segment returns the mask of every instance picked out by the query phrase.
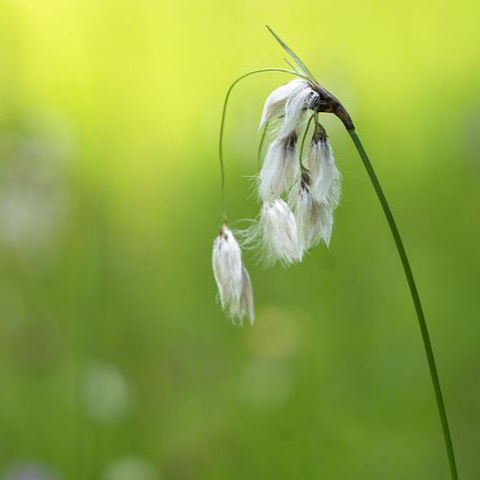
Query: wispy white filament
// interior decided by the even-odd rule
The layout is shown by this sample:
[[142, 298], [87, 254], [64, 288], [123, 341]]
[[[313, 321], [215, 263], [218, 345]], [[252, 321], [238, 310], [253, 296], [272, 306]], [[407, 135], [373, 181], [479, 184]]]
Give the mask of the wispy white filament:
[[320, 218], [320, 223], [319, 221], [320, 229], [320, 235], [326, 246], [328, 247], [330, 243], [333, 227], [333, 209], [331, 205], [327, 202], [323, 202], [318, 205], [318, 210]]
[[263, 166], [259, 176], [259, 197], [264, 201], [270, 201], [279, 197], [290, 188], [298, 174], [299, 166], [297, 148], [297, 134], [294, 132], [286, 136], [281, 136], [271, 143], [266, 154]]
[[232, 304], [233, 310], [229, 311], [233, 319], [237, 318], [241, 320], [245, 315], [249, 320], [252, 325], [254, 321], [254, 311], [253, 290], [250, 277], [248, 272], [244, 265], [242, 265], [242, 289], [240, 297], [240, 302], [234, 306]]
[[260, 226], [265, 259], [268, 264], [274, 264], [277, 260], [287, 265], [292, 263], [301, 261], [302, 257], [302, 252], [295, 217], [293, 213], [285, 202], [279, 198], [270, 202], [264, 202], [262, 208], [260, 218]]
[[216, 238], [214, 242], [212, 258], [212, 265], [222, 307], [231, 318], [234, 323], [243, 324], [243, 317], [247, 317], [252, 324], [254, 320], [253, 293], [250, 277], [242, 261], [242, 259], [240, 247], [231, 230], [225, 225], [223, 225], [219, 234]]

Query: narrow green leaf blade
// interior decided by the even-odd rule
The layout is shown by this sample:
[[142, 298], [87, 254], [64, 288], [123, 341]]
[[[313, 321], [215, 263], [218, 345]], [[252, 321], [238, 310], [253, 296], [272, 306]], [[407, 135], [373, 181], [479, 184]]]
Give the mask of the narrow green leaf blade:
[[269, 31], [287, 53], [295, 62], [307, 76], [314, 80], [314, 76], [313, 75], [302, 61], [278, 35], [274, 32], [272, 28], [267, 25], [266, 26]]

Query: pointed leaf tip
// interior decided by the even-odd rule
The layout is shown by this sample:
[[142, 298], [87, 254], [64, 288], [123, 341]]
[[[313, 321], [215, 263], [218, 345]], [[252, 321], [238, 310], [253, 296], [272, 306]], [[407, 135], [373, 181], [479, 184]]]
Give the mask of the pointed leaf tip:
[[275, 32], [269, 25], [265, 25], [269, 31], [286, 52], [294, 61], [304, 73], [307, 76], [313, 81], [315, 81], [314, 77], [307, 67], [303, 62], [291, 49]]

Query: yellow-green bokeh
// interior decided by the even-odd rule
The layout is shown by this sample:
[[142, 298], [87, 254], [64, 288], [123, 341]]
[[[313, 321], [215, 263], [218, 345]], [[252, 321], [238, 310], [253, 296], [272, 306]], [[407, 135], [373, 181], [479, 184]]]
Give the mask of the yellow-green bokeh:
[[[340, 98], [352, 115], [390, 199], [413, 264], [431, 330], [462, 479], [479, 477], [480, 409], [479, 363], [480, 191], [480, 4], [475, 1], [308, 1], [80, 0], [0, 0], [0, 478], [10, 480], [24, 467], [53, 469], [61, 479], [143, 480], [348, 479], [448, 479], [448, 468], [420, 335], [397, 254], [372, 189], [346, 133], [335, 118], [324, 119], [343, 176], [344, 196], [338, 212], [330, 250], [318, 246], [301, 265], [264, 271], [251, 253], [245, 255], [255, 289], [257, 321], [253, 328], [236, 329], [226, 321], [216, 302], [210, 263], [211, 244], [219, 226], [218, 131], [223, 99], [230, 82], [254, 68], [284, 66], [284, 54], [263, 26], [268, 23], [293, 47], [323, 84]], [[259, 209], [250, 191], [256, 169], [257, 124], [265, 95], [287, 79], [280, 73], [271, 73], [245, 80], [234, 91], [228, 112], [225, 143], [229, 216], [232, 221], [254, 217]]]

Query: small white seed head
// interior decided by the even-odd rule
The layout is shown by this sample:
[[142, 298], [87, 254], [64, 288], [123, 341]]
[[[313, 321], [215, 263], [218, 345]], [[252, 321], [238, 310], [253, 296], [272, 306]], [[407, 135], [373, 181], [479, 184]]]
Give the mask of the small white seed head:
[[288, 99], [296, 96], [308, 87], [308, 84], [304, 79], [297, 78], [272, 91], [267, 98], [264, 105], [261, 119], [259, 129], [263, 127], [268, 122], [284, 114], [285, 105]]
[[317, 91], [313, 89], [310, 83], [301, 78], [297, 78], [274, 90], [267, 98], [263, 110], [259, 128], [262, 128], [266, 123], [279, 118], [283, 118], [283, 125], [281, 129], [281, 135], [287, 135], [291, 132], [297, 129], [302, 121], [304, 112], [318, 101], [319, 95]]
[[259, 177], [259, 183], [258, 187], [260, 200], [269, 201], [279, 197], [290, 188], [298, 174], [299, 168], [297, 146], [297, 133], [294, 131], [285, 136], [281, 136], [271, 143], [268, 149]]
[[309, 150], [307, 160], [312, 182], [312, 194], [319, 203], [328, 203], [334, 209], [338, 206], [341, 194], [341, 174], [337, 168], [330, 143], [325, 134], [318, 135], [316, 128]]
[[284, 135], [300, 127], [300, 125], [303, 121], [305, 112], [309, 109], [310, 105], [315, 102], [319, 95], [312, 89], [307, 82], [305, 88], [298, 92], [296, 95], [289, 97], [285, 105], [284, 112], [284, 117], [282, 131]]
[[223, 309], [227, 312], [233, 323], [242, 325], [244, 317], [247, 317], [252, 325], [254, 318], [253, 295], [250, 277], [242, 261], [241, 249], [232, 232], [226, 225], [223, 225], [219, 234], [214, 241], [212, 257], [212, 265], [221, 305]]
[[269, 202], [264, 202], [262, 206], [260, 218], [260, 224], [262, 239], [261, 241], [263, 248], [266, 264], [272, 264], [279, 261], [286, 265], [302, 261], [302, 254], [295, 217], [293, 213], [283, 199], [276, 199]]
[[304, 170], [299, 184], [291, 191], [290, 198], [290, 202], [293, 208], [295, 215], [301, 249], [305, 251], [316, 245], [322, 240], [328, 246], [330, 240], [333, 223], [333, 218], [331, 214], [331, 210], [326, 202], [318, 202], [312, 193], [310, 182], [310, 176], [307, 170]]

